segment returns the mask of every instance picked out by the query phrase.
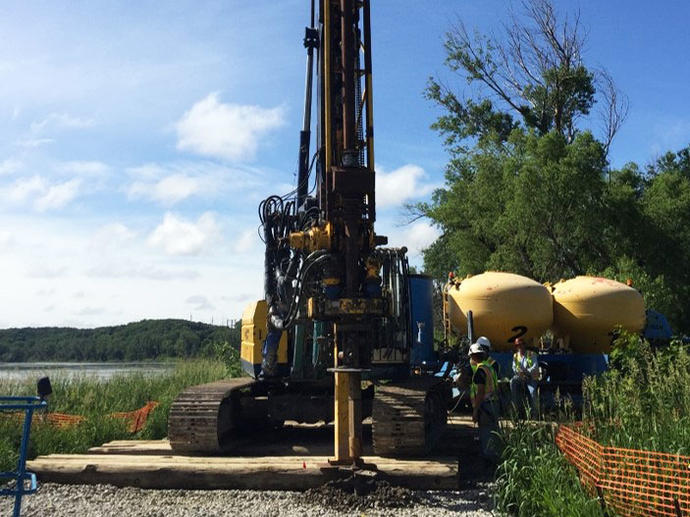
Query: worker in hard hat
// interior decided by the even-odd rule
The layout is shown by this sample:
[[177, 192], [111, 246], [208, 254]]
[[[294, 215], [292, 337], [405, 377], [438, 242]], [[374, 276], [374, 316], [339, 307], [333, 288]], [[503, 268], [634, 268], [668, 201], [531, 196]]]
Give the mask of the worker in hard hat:
[[526, 407], [529, 407], [531, 416], [535, 418], [536, 414], [535, 396], [539, 371], [539, 366], [537, 354], [533, 351], [527, 349], [525, 341], [521, 338], [516, 338], [514, 342], [515, 348], [512, 364], [513, 376], [510, 382], [512, 400], [519, 416], [524, 416]]
[[487, 355], [484, 349], [480, 344], [476, 342], [470, 346], [469, 352], [470, 364], [473, 372], [470, 389], [470, 395], [473, 411], [473, 421], [478, 424], [481, 451], [483, 458], [493, 464], [497, 464], [499, 457], [499, 445], [497, 433], [499, 429], [498, 422], [497, 383], [496, 375], [492, 368], [485, 362]]
[[475, 341], [484, 351], [486, 355], [485, 363], [489, 365], [493, 370], [497, 379], [500, 378], [500, 364], [496, 361], [490, 355], [492, 347], [490, 340], [486, 336], [481, 336]]

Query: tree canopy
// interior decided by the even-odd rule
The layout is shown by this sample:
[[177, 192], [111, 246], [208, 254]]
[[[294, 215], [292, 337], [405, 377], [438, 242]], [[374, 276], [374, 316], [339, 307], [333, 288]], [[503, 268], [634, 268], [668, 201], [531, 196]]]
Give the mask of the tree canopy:
[[184, 358], [213, 355], [215, 344], [229, 343], [234, 349], [239, 349], [240, 339], [240, 326], [232, 328], [182, 320], [166, 319], [168, 320], [145, 320], [129, 324], [91, 329], [59, 328], [17, 328], [0, 330], [0, 362], [48, 361], [131, 361], [164, 358]]
[[512, 14], [502, 37], [471, 34], [461, 22], [446, 37], [447, 64], [456, 80], [450, 87], [438, 78], [431, 78], [425, 95], [443, 110], [433, 127], [441, 133], [450, 156], [444, 187], [434, 191], [431, 201], [412, 207], [416, 216], [429, 218], [443, 233], [424, 253], [425, 269], [441, 281], [450, 270], [462, 275], [491, 270], [513, 271], [539, 280], [552, 282], [582, 274], [604, 274], [624, 281], [630, 278], [645, 297], [648, 305], [665, 313], [678, 330], [690, 329], [690, 147], [663, 155], [644, 168], [632, 162], [617, 170], [611, 168], [607, 158], [610, 145], [627, 113], [627, 102], [605, 70], [587, 67], [583, 53], [586, 43], [578, 14], [558, 15], [549, 0], [525, 0], [521, 15]]

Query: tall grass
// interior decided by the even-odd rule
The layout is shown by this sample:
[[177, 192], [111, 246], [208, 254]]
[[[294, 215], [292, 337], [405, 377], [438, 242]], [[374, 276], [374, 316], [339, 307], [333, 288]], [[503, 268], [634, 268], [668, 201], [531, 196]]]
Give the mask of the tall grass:
[[[611, 368], [602, 376], [586, 378], [583, 384], [582, 430], [603, 445], [690, 455], [690, 354], [687, 348], [678, 343], [656, 350], [636, 335], [623, 334], [611, 356]], [[581, 487], [577, 474], [559, 452], [554, 442], [555, 426], [514, 421], [514, 425], [502, 430], [503, 439], [506, 445], [502, 462], [497, 472], [496, 505], [501, 512], [518, 516], [604, 516], [598, 502], [590, 497]], [[566, 423], [573, 422], [572, 412], [555, 416], [556, 421]]]
[[554, 517], [604, 517], [599, 501], [589, 496], [581, 486], [575, 469], [568, 464], [555, 445], [553, 426], [532, 424], [523, 422], [515, 422], [514, 426], [504, 430], [503, 435], [505, 443], [502, 462], [497, 471], [496, 492], [496, 506], [500, 513], [522, 517], [545, 516]]
[[669, 347], [653, 351], [648, 343], [634, 336], [626, 336], [624, 345], [613, 356], [613, 367], [601, 378], [587, 378], [583, 386], [585, 402], [583, 413], [584, 427], [600, 443], [612, 446], [651, 450], [676, 454], [690, 455], [690, 352], [680, 344], [673, 344]]
[[[131, 438], [156, 439], [165, 437], [167, 433], [167, 417], [171, 403], [178, 393], [188, 386], [217, 380], [237, 373], [236, 368], [229, 372], [227, 363], [217, 360], [195, 360], [178, 362], [174, 370], [168, 373], [153, 375], [138, 373], [121, 375], [106, 381], [89, 378], [52, 378], [53, 393], [49, 400], [49, 411], [85, 416], [85, 422], [70, 428], [60, 429], [38, 423], [32, 426], [29, 457], [54, 453], [79, 453], [110, 440]], [[15, 469], [21, 435], [21, 422], [14, 418], [0, 417], [0, 471]], [[160, 405], [150, 414], [144, 429], [135, 435], [128, 433], [125, 422], [108, 417], [109, 413], [139, 409], [149, 400], [159, 401]], [[11, 395], [32, 395], [36, 392], [33, 382], [23, 382], [0, 380], [0, 393]]]

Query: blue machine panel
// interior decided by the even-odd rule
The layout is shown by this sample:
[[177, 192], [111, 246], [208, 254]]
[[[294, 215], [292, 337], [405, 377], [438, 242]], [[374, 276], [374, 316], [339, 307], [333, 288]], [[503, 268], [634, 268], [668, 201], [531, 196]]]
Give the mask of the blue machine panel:
[[[596, 375], [605, 372], [608, 367], [608, 356], [604, 354], [540, 354], [538, 357], [539, 361], [548, 365], [547, 371], [547, 378], [542, 380], [555, 384], [564, 383], [580, 383], [585, 375]], [[506, 352], [501, 353], [494, 352], [490, 355], [500, 364], [500, 376], [504, 378], [512, 376], [512, 353]]]
[[434, 364], [437, 360], [433, 345], [433, 281], [431, 277], [424, 275], [408, 275], [410, 298], [410, 325], [413, 344], [411, 356], [411, 366], [429, 365]]

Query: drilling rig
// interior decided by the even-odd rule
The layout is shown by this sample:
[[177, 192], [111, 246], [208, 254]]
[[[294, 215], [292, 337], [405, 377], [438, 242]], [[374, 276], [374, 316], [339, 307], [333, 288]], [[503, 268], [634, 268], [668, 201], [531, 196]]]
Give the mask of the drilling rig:
[[[370, 0], [311, 0], [310, 23], [303, 39], [307, 54], [303, 127], [300, 133], [296, 190], [287, 195], [267, 197], [260, 205], [261, 234], [265, 243], [264, 299], [250, 304], [244, 311], [242, 325], [241, 363], [248, 376], [188, 388], [172, 403], [169, 419], [169, 439], [175, 452], [220, 453], [232, 446], [233, 440], [262, 427], [278, 427], [286, 420], [305, 422], [334, 422], [334, 465], [356, 464], [362, 456], [362, 420], [371, 416], [374, 453], [382, 455], [425, 455], [435, 446], [445, 425], [451, 386], [438, 377], [412, 374], [412, 348], [420, 345], [415, 338], [414, 275], [409, 274], [405, 248], [386, 248], [387, 238], [374, 233], [376, 214]], [[315, 104], [316, 122], [312, 139], [312, 114]]]

